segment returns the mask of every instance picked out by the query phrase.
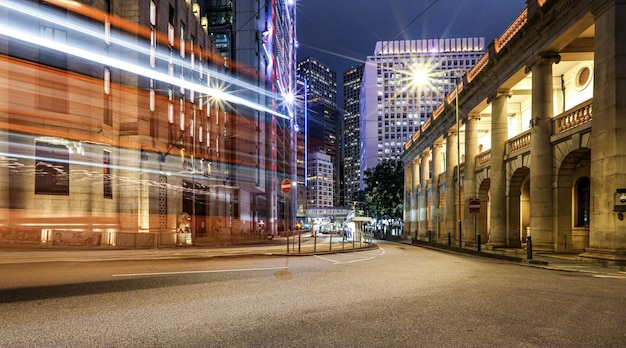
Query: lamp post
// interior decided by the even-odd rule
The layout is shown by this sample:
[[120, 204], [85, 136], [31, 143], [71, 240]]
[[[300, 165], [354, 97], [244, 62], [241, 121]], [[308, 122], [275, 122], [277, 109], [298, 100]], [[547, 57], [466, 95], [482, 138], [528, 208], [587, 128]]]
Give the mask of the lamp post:
[[455, 77], [455, 119], [457, 130], [457, 181], [458, 203], [458, 224], [459, 244], [459, 248], [462, 248], [462, 221], [461, 214], [462, 213], [461, 198], [460, 164], [461, 155], [460, 154], [460, 136], [459, 113], [459, 102], [458, 85], [458, 81]]
[[[455, 84], [454, 88], [455, 96], [455, 122], [457, 130], [457, 137], [456, 141], [457, 153], [457, 183], [456, 188], [458, 200], [457, 204], [458, 208], [457, 219], [458, 217], [458, 229], [459, 247], [462, 248], [462, 219], [461, 217], [463, 209], [461, 197], [461, 180], [460, 172], [461, 154], [460, 150], [461, 144], [461, 132], [459, 104], [459, 80], [457, 74], [465, 72], [461, 70], [442, 70], [438, 73], [454, 73], [455, 75], [454, 82]], [[420, 87], [430, 83], [431, 79], [430, 75], [438, 72], [433, 72], [423, 68], [418, 68], [412, 71], [412, 77], [414, 88]], [[419, 108], [419, 102], [418, 104], [418, 110]]]
[[[417, 109], [418, 118], [420, 123], [420, 133], [421, 131], [421, 127], [422, 115], [421, 111], [422, 103], [422, 97], [421, 88], [422, 88], [430, 84], [429, 70], [423, 67], [418, 67], [412, 71], [412, 80], [413, 88], [415, 92], [414, 94], [417, 99], [416, 103]], [[418, 231], [420, 228], [422, 216], [418, 208], [417, 214], [417, 227], [415, 235], [415, 240], [418, 240]], [[420, 205], [419, 201], [421, 200], [423, 204], [427, 204], [427, 199], [423, 198], [419, 200], [415, 197], [415, 202], [418, 207]], [[422, 217], [427, 220], [427, 207], [424, 206], [420, 208], [426, 213]], [[426, 225], [426, 230], [428, 230], [428, 224], [427, 222], [422, 225]], [[425, 178], [421, 178], [421, 180], [423, 183]], [[422, 173], [421, 169], [417, 170]], [[423, 195], [427, 194], [424, 191]], [[417, 192], [415, 194], [417, 197]]]

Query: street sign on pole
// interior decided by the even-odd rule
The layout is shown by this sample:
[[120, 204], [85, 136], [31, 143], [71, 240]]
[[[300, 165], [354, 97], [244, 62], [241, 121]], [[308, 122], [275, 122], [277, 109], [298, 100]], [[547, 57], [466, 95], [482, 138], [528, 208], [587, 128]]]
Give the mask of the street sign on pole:
[[283, 179], [281, 183], [281, 190], [285, 193], [289, 193], [292, 187], [292, 184], [290, 180], [288, 179]]
[[481, 204], [479, 199], [471, 199], [468, 206], [469, 208], [469, 212], [472, 213], [479, 213], [481, 208]]

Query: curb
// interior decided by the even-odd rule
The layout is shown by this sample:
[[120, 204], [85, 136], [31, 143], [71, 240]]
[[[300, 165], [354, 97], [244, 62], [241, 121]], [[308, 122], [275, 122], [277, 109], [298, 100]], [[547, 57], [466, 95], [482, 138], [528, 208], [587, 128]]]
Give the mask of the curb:
[[[494, 259], [509, 261], [526, 264], [533, 265], [546, 266], [549, 264], [547, 261], [535, 260], [530, 260], [526, 258], [489, 252], [480, 252], [475, 250], [456, 247], [449, 246], [445, 245], [439, 245], [435, 246], [430, 243], [417, 240], [412, 240], [410, 245], [413, 245], [441, 251], [470, 255]], [[402, 243], [405, 244], [410, 244], [408, 243]]]

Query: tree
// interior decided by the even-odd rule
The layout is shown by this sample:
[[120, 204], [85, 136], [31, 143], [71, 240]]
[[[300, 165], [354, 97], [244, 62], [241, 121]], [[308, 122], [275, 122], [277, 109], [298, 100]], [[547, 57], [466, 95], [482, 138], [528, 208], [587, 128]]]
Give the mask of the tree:
[[393, 160], [384, 160], [377, 165], [374, 169], [368, 169], [364, 171], [364, 181], [366, 185], [365, 194], [368, 205], [370, 214], [379, 219], [385, 219], [400, 220], [403, 216], [403, 202], [404, 170], [401, 162]]

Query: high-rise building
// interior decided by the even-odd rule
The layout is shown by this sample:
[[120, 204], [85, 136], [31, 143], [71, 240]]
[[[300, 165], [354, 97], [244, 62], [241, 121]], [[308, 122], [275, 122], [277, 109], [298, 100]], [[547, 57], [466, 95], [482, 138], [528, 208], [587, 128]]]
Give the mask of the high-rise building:
[[[337, 79], [336, 72], [310, 57], [297, 62], [297, 76], [304, 86], [306, 106], [300, 109], [306, 112], [306, 117], [297, 117], [305, 124], [299, 124], [299, 129], [306, 129], [305, 149], [298, 155], [308, 157], [313, 152], [321, 150], [329, 156], [334, 168], [332, 175], [333, 187], [335, 199], [334, 206], [342, 205], [341, 194], [341, 177], [340, 173], [342, 132], [341, 131], [340, 114], [337, 108]], [[316, 206], [315, 202], [308, 201], [306, 206]], [[309, 161], [302, 161], [308, 165]]]
[[312, 57], [308, 57], [297, 62], [297, 75], [306, 81], [307, 85], [307, 92], [309, 96], [309, 102], [314, 102], [319, 101], [332, 108], [337, 108], [337, 79], [336, 72], [321, 63]]
[[[432, 111], [441, 104], [446, 94], [453, 90], [465, 71], [473, 67], [485, 52], [485, 39], [476, 37], [470, 38], [456, 38], [413, 40], [377, 41], [373, 55], [367, 57], [364, 69], [361, 96], [360, 142], [361, 156], [360, 167], [361, 185], [364, 189], [363, 172], [374, 167], [383, 160], [390, 159], [399, 160], [404, 150], [404, 145], [428, 118]], [[413, 77], [421, 70], [430, 76], [428, 83], [421, 85]]]
[[361, 64], [344, 72], [343, 79], [344, 100], [343, 107], [344, 114], [343, 121], [343, 137], [342, 150], [343, 154], [344, 188], [346, 202], [349, 203], [355, 200], [355, 195], [360, 189], [360, 123], [360, 92], [363, 76], [364, 65]]

